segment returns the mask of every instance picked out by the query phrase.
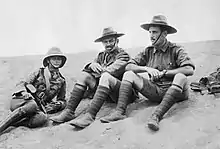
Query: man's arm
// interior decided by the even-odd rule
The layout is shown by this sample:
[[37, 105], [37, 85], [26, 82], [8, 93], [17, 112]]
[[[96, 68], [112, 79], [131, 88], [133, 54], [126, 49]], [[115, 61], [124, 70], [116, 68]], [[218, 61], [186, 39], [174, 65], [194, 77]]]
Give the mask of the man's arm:
[[165, 74], [165, 77], [174, 77], [177, 73], [181, 73], [187, 76], [190, 76], [194, 74], [194, 70], [192, 66], [182, 66], [184, 67], [180, 67], [172, 70], [167, 70]]
[[100, 64], [100, 59], [101, 61], [100, 57], [102, 56], [102, 52], [100, 52], [96, 58], [91, 62], [86, 64], [83, 69], [83, 71], [85, 71], [91, 73], [95, 73], [100, 74], [103, 70], [102, 66]]
[[191, 59], [183, 47], [180, 46], [179, 48], [175, 50], [176, 60], [176, 61], [178, 68], [177, 68], [170, 70], [165, 70], [165, 74], [162, 76], [166, 77], [170, 77], [171, 78], [175, 76], [176, 74], [181, 73], [187, 76], [190, 76], [194, 74], [195, 66], [191, 60]]
[[122, 51], [116, 55], [116, 60], [110, 65], [105, 68], [105, 71], [109, 72], [110, 74], [114, 76], [118, 76], [122, 71], [124, 72], [126, 66], [128, 61], [129, 61], [130, 57], [125, 51]]
[[127, 66], [126, 67], [126, 71], [132, 71], [136, 73], [137, 73], [148, 72], [146, 71], [150, 68], [148, 67], [146, 67], [147, 61], [146, 63], [146, 59], [148, 59], [147, 50], [148, 50], [147, 48], [145, 49], [136, 55], [135, 58], [134, 58], [129, 61]]
[[138, 54], [134, 59], [130, 60], [128, 65], [126, 67], [126, 71], [130, 71], [128, 70], [135, 72], [135, 73], [139, 73], [148, 72], [151, 77], [158, 76], [156, 75], [161, 75], [161, 72], [159, 70], [149, 67], [145, 66], [147, 65], [147, 61], [149, 58], [148, 56], [149, 48], [146, 48], [146, 49]]
[[61, 89], [60, 89], [58, 94], [57, 95], [56, 101], [51, 102], [45, 105], [45, 110], [46, 108], [47, 113], [52, 114], [62, 110], [66, 107], [66, 102], [65, 98], [66, 92], [66, 83], [65, 80], [61, 87]]
[[178, 73], [181, 73], [187, 76], [190, 76], [194, 74], [195, 66], [192, 61], [188, 54], [183, 47], [181, 47], [176, 50], [176, 56], [177, 58], [176, 62], [178, 66], [178, 68], [171, 70], [167, 70], [166, 74], [164, 75], [168, 77], [172, 77], [174, 76]]
[[131, 63], [130, 63], [126, 66], [125, 70], [128, 71], [132, 71], [136, 73], [138, 73], [147, 72], [147, 68], [149, 67], [143, 66], [139, 66], [135, 64]]

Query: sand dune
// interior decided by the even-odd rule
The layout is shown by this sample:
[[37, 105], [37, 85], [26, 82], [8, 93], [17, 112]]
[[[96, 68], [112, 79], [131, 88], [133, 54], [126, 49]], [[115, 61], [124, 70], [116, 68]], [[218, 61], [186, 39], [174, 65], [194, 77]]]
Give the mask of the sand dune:
[[[94, 149], [104, 148], [107, 149], [180, 149], [215, 149], [220, 148], [220, 120], [219, 116], [220, 110], [220, 98], [213, 95], [201, 95], [198, 93], [191, 92], [189, 101], [176, 104], [165, 116], [161, 123], [161, 128], [159, 132], [153, 133], [145, 127], [147, 120], [154, 109], [156, 105], [153, 105], [146, 100], [142, 99], [136, 103], [129, 105], [127, 112], [128, 118], [124, 120], [108, 124], [103, 124], [98, 121], [99, 118], [111, 112], [116, 105], [111, 103], [106, 103], [98, 114], [97, 119], [94, 123], [82, 131], [76, 130], [67, 123], [57, 126], [53, 126], [49, 123], [47, 127], [32, 129], [21, 127], [15, 129], [11, 127], [6, 133], [0, 136], [0, 148], [11, 149], [36, 149], [40, 148], [45, 149]], [[41, 65], [40, 60], [44, 56], [23, 56], [19, 57], [14, 57], [0, 58], [0, 107], [0, 119], [4, 118], [8, 113], [8, 105], [14, 85], [21, 78], [28, 72]], [[194, 81], [214, 70], [220, 63], [220, 41], [203, 41], [205, 42], [183, 43], [196, 65], [195, 75], [189, 79]], [[62, 71], [67, 80], [67, 86], [68, 96], [74, 82], [85, 63], [91, 61], [97, 52], [88, 52], [90, 53], [68, 54], [68, 60], [66, 65]], [[86, 98], [77, 109], [77, 115], [84, 113], [90, 101]], [[141, 48], [127, 50], [133, 57]]]

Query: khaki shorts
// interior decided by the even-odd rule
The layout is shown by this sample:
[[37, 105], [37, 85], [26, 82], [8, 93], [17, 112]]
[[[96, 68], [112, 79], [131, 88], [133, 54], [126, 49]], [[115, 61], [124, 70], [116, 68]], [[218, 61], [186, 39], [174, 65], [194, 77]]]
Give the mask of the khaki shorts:
[[[150, 100], [154, 102], [161, 102], [164, 96], [168, 89], [172, 84], [169, 85], [169, 87], [163, 88], [159, 86], [154, 82], [148, 79], [146, 79], [142, 77], [143, 81], [144, 81], [144, 85], [141, 91], [140, 92], [141, 94]], [[187, 100], [189, 96], [189, 82], [187, 82], [187, 84], [183, 87], [183, 91], [181, 96], [179, 97], [179, 101]]]

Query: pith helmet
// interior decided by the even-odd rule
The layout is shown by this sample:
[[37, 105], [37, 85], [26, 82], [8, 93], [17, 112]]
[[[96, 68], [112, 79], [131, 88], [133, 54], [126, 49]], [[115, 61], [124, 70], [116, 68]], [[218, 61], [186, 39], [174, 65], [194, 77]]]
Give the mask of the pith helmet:
[[62, 58], [62, 62], [60, 66], [60, 68], [63, 67], [63, 66], [65, 63], [67, 59], [65, 55], [62, 53], [60, 49], [56, 47], [53, 47], [49, 49], [45, 56], [43, 60], [43, 63], [44, 67], [47, 67], [48, 63], [48, 61], [47, 63], [48, 58], [55, 56], [58, 56]]

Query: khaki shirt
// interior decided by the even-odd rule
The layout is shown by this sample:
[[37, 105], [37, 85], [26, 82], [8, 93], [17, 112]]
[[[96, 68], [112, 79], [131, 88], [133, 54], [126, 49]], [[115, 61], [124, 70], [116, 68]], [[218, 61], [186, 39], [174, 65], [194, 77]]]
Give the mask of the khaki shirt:
[[[130, 57], [127, 52], [120, 48], [113, 49], [115, 50], [109, 52], [107, 51], [100, 52], [96, 58], [95, 58], [94, 62], [99, 63], [104, 69], [105, 67], [106, 72], [108, 72], [113, 76], [119, 79], [122, 79], [123, 74], [128, 61], [130, 60]], [[100, 74], [94, 73], [89, 67], [90, 63], [86, 65], [83, 70], [84, 71], [91, 73], [94, 77], [99, 78], [100, 76]]]
[[32, 84], [36, 89], [36, 95], [41, 99], [45, 101], [43, 102], [50, 103], [54, 97], [58, 97], [56, 99], [56, 101], [60, 101], [64, 104], [66, 102], [65, 98], [66, 92], [66, 83], [65, 78], [60, 74], [62, 73], [58, 72], [50, 77], [49, 80], [49, 86], [47, 86], [46, 79], [44, 74], [45, 68], [41, 68], [29, 74], [29, 76], [23, 80], [19, 82], [16, 86], [15, 90], [14, 95], [16, 95], [23, 91], [26, 91], [25, 86], [25, 84]]
[[[157, 69], [160, 71], [165, 70], [170, 70], [185, 66], [189, 66], [193, 67], [194, 70], [195, 68], [195, 66], [186, 52], [183, 47], [180, 46], [171, 42], [167, 41], [167, 42], [163, 47], [162, 49], [158, 50], [151, 46], [148, 47], [137, 55], [134, 59], [130, 60], [129, 64], [130, 63], [136, 64], [136, 65], [149, 67]], [[164, 77], [159, 80], [154, 82], [158, 85], [163, 88], [163, 87], [166, 88], [170, 86], [172, 84], [173, 78], [168, 78]]]

